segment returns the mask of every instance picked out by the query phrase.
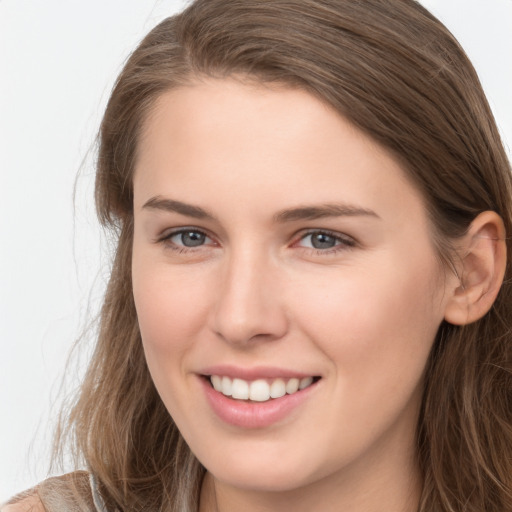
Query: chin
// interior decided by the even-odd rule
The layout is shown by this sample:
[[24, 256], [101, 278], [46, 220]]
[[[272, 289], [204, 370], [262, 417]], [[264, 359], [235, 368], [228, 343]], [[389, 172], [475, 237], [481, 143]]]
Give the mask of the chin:
[[279, 454], [277, 449], [267, 454], [262, 448], [256, 456], [245, 453], [221, 457], [209, 457], [203, 464], [211, 475], [217, 480], [227, 485], [247, 491], [268, 492], [287, 492], [306, 486], [322, 478], [325, 474], [325, 465], [318, 467], [310, 457], [290, 456]]
[[234, 469], [223, 471], [210, 471], [215, 479], [225, 484], [238, 489], [246, 491], [261, 492], [287, 492], [305, 486], [315, 480], [312, 478], [308, 478], [304, 475], [298, 474], [287, 466], [284, 468], [257, 470], [253, 468], [244, 468], [244, 470], [234, 470]]

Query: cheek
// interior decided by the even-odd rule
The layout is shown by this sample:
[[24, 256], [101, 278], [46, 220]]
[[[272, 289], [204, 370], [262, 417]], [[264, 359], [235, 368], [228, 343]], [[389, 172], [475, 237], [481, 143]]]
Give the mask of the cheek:
[[[310, 288], [311, 292], [302, 296], [300, 328], [324, 355], [330, 365], [328, 393], [329, 421], [323, 421], [326, 436], [338, 440], [340, 424], [344, 427], [344, 440], [331, 444], [324, 456], [338, 464], [336, 457], [342, 452], [349, 461], [386, 432], [395, 432], [397, 444], [413, 436], [420, 404], [424, 370], [442, 316], [437, 308], [433, 308], [432, 272], [397, 271], [382, 265], [381, 270], [365, 274], [348, 272], [336, 282], [333, 278], [315, 284], [318, 288]], [[392, 425], [401, 425], [396, 431]]]
[[380, 260], [380, 264], [364, 273], [346, 271], [340, 272], [339, 278], [316, 282], [311, 292], [302, 296], [299, 320], [302, 328], [331, 362], [333, 370], [339, 377], [340, 385], [356, 390], [359, 399], [367, 392], [369, 398], [398, 390], [402, 393], [408, 393], [420, 380], [435, 336], [443, 317], [441, 304], [436, 304], [436, 294], [433, 287], [433, 276], [437, 274], [434, 266], [406, 266], [386, 265], [385, 260]]
[[186, 353], [200, 337], [200, 331], [204, 329], [207, 307], [207, 284], [203, 276], [199, 275], [192, 281], [176, 268], [172, 268], [164, 262], [158, 263], [139, 257], [135, 252], [132, 270], [133, 276], [133, 291], [139, 326], [148, 365], [156, 385], [167, 380], [172, 380], [183, 374], [182, 364]]
[[160, 396], [177, 425], [184, 422], [184, 416], [193, 412], [196, 404], [191, 404], [186, 393], [186, 384], [190, 379], [190, 374], [187, 368], [187, 358], [200, 338], [205, 325], [205, 315], [208, 310], [205, 280], [200, 278], [196, 280], [185, 279], [184, 274], [164, 262], [156, 264], [154, 260], [141, 258], [134, 254], [132, 270], [134, 298], [144, 351], [149, 371]]

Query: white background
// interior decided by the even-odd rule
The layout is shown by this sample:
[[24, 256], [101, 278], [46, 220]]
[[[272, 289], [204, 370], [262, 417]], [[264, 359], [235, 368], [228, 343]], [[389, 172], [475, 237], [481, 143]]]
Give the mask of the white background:
[[[93, 200], [94, 139], [109, 92], [125, 58], [143, 36], [162, 19], [182, 8], [186, 0], [44, 0], [0, 0], [0, 501], [46, 477], [51, 419], [56, 416], [60, 385], [69, 350], [96, 312], [108, 270], [108, 251], [95, 220]], [[464, 46], [479, 73], [511, 156], [512, 139], [512, 0], [423, 0], [424, 4], [448, 26]], [[83, 366], [83, 361], [71, 370], [71, 385]], [[72, 202], [76, 180], [76, 201]]]

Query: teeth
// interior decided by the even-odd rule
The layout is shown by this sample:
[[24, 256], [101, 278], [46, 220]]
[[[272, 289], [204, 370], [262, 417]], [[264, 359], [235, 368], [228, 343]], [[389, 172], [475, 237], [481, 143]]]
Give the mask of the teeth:
[[287, 383], [286, 386], [286, 390], [287, 394], [292, 394], [296, 392], [299, 388], [299, 379], [295, 378], [291, 378]]
[[[234, 379], [232, 383], [232, 397], [236, 399], [240, 399], [245, 400], [249, 399], [249, 386], [248, 382], [240, 379]], [[224, 380], [228, 377], [223, 377]]]
[[211, 381], [213, 386], [216, 391], [222, 392], [222, 378], [216, 375], [215, 375], [211, 377]]
[[230, 378], [228, 377], [222, 377], [221, 384], [222, 388], [221, 391], [224, 395], [228, 396], [232, 396], [232, 382]]
[[259, 380], [251, 382], [249, 389], [249, 396], [250, 400], [261, 402], [269, 400], [270, 396], [270, 387], [268, 383], [264, 380]]
[[306, 377], [301, 379], [293, 378], [286, 380], [278, 378], [270, 382], [264, 379], [260, 379], [250, 382], [238, 378], [232, 379], [226, 376], [211, 375], [210, 380], [215, 390], [227, 396], [231, 396], [236, 399], [263, 402], [270, 400], [272, 398], [278, 398], [288, 394], [292, 394], [309, 386], [313, 383], [313, 377]]
[[273, 398], [278, 398], [284, 396], [286, 393], [286, 383], [281, 379], [275, 379], [270, 386], [270, 397]]
[[311, 385], [313, 381], [313, 378], [311, 377], [308, 377], [301, 379], [299, 383], [299, 390], [305, 389], [307, 387]]

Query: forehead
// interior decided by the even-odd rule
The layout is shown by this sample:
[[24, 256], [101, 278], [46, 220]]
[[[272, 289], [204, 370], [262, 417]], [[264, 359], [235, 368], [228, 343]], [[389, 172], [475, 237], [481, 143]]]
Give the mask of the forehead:
[[396, 205], [398, 200], [406, 208], [424, 209], [420, 195], [409, 182], [401, 166], [389, 153], [347, 121], [332, 108], [304, 90], [281, 86], [267, 86], [231, 79], [208, 80], [168, 91], [159, 97], [145, 123], [140, 143], [134, 183], [136, 204], [156, 195], [166, 195], [206, 206], [214, 202], [216, 196], [224, 196], [221, 208], [235, 208], [242, 197], [244, 210], [248, 210], [252, 202], [268, 206], [269, 211], [311, 201], [361, 203], [385, 209]]

